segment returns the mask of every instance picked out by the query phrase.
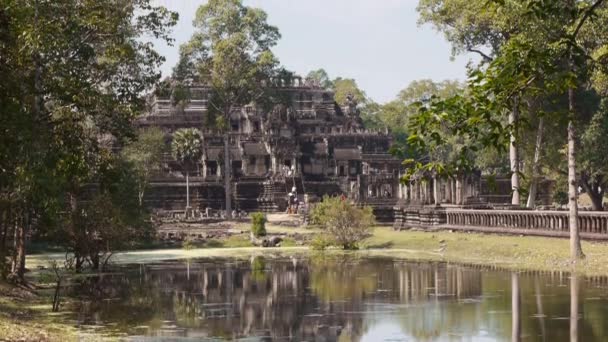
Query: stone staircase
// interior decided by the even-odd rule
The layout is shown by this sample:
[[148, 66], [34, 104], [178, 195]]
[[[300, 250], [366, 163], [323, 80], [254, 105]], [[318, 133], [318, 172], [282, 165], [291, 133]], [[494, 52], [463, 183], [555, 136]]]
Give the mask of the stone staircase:
[[259, 209], [263, 212], [278, 212], [286, 210], [287, 202], [286, 198], [288, 194], [285, 192], [286, 184], [283, 182], [272, 180], [268, 180], [263, 182], [263, 190], [261, 196], [257, 200]]
[[258, 210], [258, 199], [262, 196], [264, 192], [264, 188], [262, 182], [256, 181], [241, 181], [234, 184], [232, 188], [232, 194], [234, 201], [235, 205], [235, 209], [242, 210], [248, 212], [254, 211]]

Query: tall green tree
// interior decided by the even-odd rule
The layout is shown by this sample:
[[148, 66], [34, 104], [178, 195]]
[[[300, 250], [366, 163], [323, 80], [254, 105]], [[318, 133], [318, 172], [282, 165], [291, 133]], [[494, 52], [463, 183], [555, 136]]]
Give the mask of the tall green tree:
[[[229, 123], [231, 114], [245, 105], [261, 100], [266, 96], [276, 74], [278, 62], [271, 50], [280, 37], [278, 29], [267, 23], [267, 15], [263, 10], [246, 6], [239, 0], [211, 0], [199, 7], [194, 20], [195, 32], [190, 41], [181, 47], [180, 70], [193, 70], [192, 74], [201, 82], [211, 87], [212, 93], [208, 102], [211, 111], [218, 113], [225, 123]], [[224, 137], [224, 177], [226, 218], [231, 218], [231, 168], [230, 147], [231, 133], [225, 128]], [[177, 77], [183, 76], [184, 72], [173, 75]]]
[[[548, 92], [565, 96], [565, 107], [558, 111], [568, 122], [568, 167], [570, 246], [572, 261], [584, 258], [580, 243], [578, 220], [578, 184], [576, 166], [576, 121], [579, 115], [576, 105], [576, 90], [589, 80], [590, 70], [603, 68], [603, 60], [599, 58], [588, 58], [601, 52], [605, 44], [600, 36], [588, 47], [581, 34], [585, 28], [593, 23], [604, 1], [553, 1], [529, 0], [524, 3], [526, 10], [525, 17], [536, 26], [536, 30], [545, 34], [545, 44], [539, 44], [524, 32], [511, 36], [500, 49], [500, 53], [483, 69], [473, 72], [469, 83], [471, 96], [467, 99], [457, 97], [431, 105], [430, 110], [422, 107], [413, 124], [420, 134], [431, 135], [433, 145], [440, 145], [446, 141], [439, 133], [439, 129], [450, 125], [453, 132], [467, 137], [470, 142], [459, 151], [466, 166], [468, 152], [479, 144], [486, 146], [490, 145], [499, 147], [504, 139], [504, 133], [513, 131], [519, 121], [512, 122], [506, 127], [492, 115], [511, 109], [513, 98], [519, 98], [522, 92]], [[424, 143], [424, 139], [414, 135], [412, 143]], [[542, 80], [542, 87], [532, 87], [538, 80]], [[496, 0], [495, 5], [504, 6], [504, 1]], [[596, 25], [604, 28], [605, 22], [600, 20]]]
[[189, 178], [189, 173], [200, 161], [202, 157], [202, 146], [203, 142], [201, 133], [198, 129], [192, 128], [184, 128], [174, 132], [171, 144], [171, 149], [173, 156], [183, 167], [186, 177], [186, 204], [186, 211], [190, 210]]
[[590, 122], [581, 135], [580, 144], [580, 152], [578, 156], [580, 163], [580, 184], [584, 191], [589, 197], [591, 201], [593, 210], [599, 211], [603, 211], [603, 201], [605, 192], [608, 187], [608, 155], [597, 150], [601, 146], [608, 146], [608, 104], [604, 99], [600, 108], [592, 118]]
[[[533, 37], [540, 43], [544, 42], [534, 27], [534, 21], [524, 14], [529, 10], [525, 3], [519, 0], [489, 1], [439, 0], [421, 0], [417, 8], [420, 14], [419, 24], [430, 23], [443, 33], [452, 46], [452, 54], [473, 53], [481, 57], [481, 65], [491, 62], [500, 52], [506, 42], [512, 37], [518, 34], [524, 33], [529, 37]], [[510, 104], [509, 126], [513, 128], [509, 145], [509, 156], [512, 187], [512, 204], [520, 206], [520, 166], [522, 157], [521, 152], [521, 126], [517, 124], [522, 115], [521, 94], [517, 94], [509, 98]], [[538, 135], [543, 134], [540, 130]]]
[[308, 73], [305, 79], [313, 82], [318, 85], [324, 89], [329, 90], [334, 88], [334, 84], [333, 82], [329, 77], [327, 73], [324, 69], [320, 68], [322, 69], [313, 70]]
[[132, 164], [133, 168], [136, 173], [138, 192], [138, 198], [140, 206], [143, 206], [143, 199], [145, 192], [154, 173], [162, 171], [164, 154], [167, 150], [165, 140], [165, 134], [160, 128], [148, 128], [139, 131], [136, 140], [125, 147], [122, 152], [125, 159]]
[[408, 118], [416, 113], [417, 107], [412, 105], [421, 102], [430, 101], [432, 97], [443, 99], [451, 97], [463, 93], [464, 86], [457, 81], [447, 80], [438, 82], [428, 79], [414, 80], [405, 88], [399, 92], [396, 99], [383, 105], [378, 114], [386, 126], [394, 130], [402, 130], [406, 129]]
[[[41, 220], [47, 213], [56, 216], [60, 213], [67, 193], [76, 194], [80, 185], [90, 181], [95, 169], [103, 159], [99, 156], [109, 149], [101, 145], [101, 137], [112, 136], [119, 142], [130, 136], [132, 119], [144, 108], [143, 93], [151, 88], [160, 76], [158, 68], [164, 59], [153, 50], [152, 44], [143, 42], [140, 38], [149, 35], [170, 41], [167, 29], [176, 22], [177, 15], [161, 7], [152, 6], [148, 0], [120, 0], [103, 2], [66, 0], [49, 1], [39, 0], [5, 0], [0, 8], [0, 36], [2, 53], [0, 71], [4, 80], [0, 90], [0, 101], [3, 109], [0, 127], [3, 137], [1, 152], [2, 197], [9, 203], [4, 219], [5, 224], [13, 224], [16, 236], [12, 259], [12, 276], [22, 280], [25, 267], [25, 238], [30, 228], [42, 229]], [[68, 211], [75, 213], [78, 208], [71, 204]]]
[[346, 78], [338, 77], [332, 81], [335, 101], [340, 105], [344, 105], [347, 101], [347, 96], [352, 95], [355, 101], [359, 104], [365, 104], [368, 100], [367, 96], [364, 91], [360, 89], [355, 79], [350, 78]]

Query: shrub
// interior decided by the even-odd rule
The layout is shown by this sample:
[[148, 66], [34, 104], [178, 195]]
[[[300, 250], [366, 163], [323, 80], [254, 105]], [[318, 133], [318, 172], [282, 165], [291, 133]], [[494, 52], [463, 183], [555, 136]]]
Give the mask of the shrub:
[[256, 212], [251, 215], [252, 219], [252, 226], [251, 231], [253, 235], [257, 238], [258, 237], [266, 236], [267, 232], [266, 234], [265, 224], [267, 221], [265, 214], [260, 212]]
[[310, 242], [310, 246], [313, 250], [317, 250], [322, 251], [335, 244], [335, 241], [332, 240], [331, 237], [326, 234], [316, 234]]
[[325, 215], [325, 213], [330, 205], [331, 201], [329, 200], [332, 198], [326, 195], [323, 198], [322, 202], [316, 203], [312, 208], [310, 212], [309, 218], [312, 225], [322, 225], [322, 219]]
[[195, 248], [196, 248], [194, 240], [190, 238], [187, 238], [187, 239], [183, 241], [182, 246], [183, 249], [186, 250], [191, 250]]
[[367, 206], [362, 208], [357, 207], [346, 200], [336, 197], [325, 197], [321, 203], [314, 208], [315, 218], [319, 224], [323, 226], [334, 241], [336, 245], [340, 246], [345, 249], [357, 249], [359, 242], [366, 238], [369, 234], [375, 220], [373, 213], [372, 208]]

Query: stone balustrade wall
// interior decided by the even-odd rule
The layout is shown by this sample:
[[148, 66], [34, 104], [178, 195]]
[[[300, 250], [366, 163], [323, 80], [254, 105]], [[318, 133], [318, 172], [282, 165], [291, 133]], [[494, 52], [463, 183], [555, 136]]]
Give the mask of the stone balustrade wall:
[[[417, 227], [435, 227], [439, 228], [469, 231], [546, 236], [565, 237], [569, 236], [569, 216], [567, 211], [542, 211], [520, 210], [489, 210], [455, 209], [451, 208], [437, 209], [412, 210], [396, 208], [394, 228], [399, 229]], [[581, 237], [588, 239], [595, 239], [608, 240], [608, 212], [587, 212], [583, 211], [579, 213], [578, 221]], [[431, 216], [435, 220], [428, 220]]]

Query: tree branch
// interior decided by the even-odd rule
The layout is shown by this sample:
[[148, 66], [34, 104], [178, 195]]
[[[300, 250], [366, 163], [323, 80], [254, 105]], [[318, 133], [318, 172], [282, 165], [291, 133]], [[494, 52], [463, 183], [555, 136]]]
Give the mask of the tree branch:
[[470, 52], [479, 54], [486, 62], [491, 62], [493, 59], [489, 56], [480, 50], [472, 48], [468, 48], [467, 51]]
[[579, 32], [583, 25], [590, 16], [595, 12], [596, 8], [600, 6], [604, 1], [605, 0], [597, 0], [584, 14], [574, 31], [572, 35], [572, 39], [575, 40]]

